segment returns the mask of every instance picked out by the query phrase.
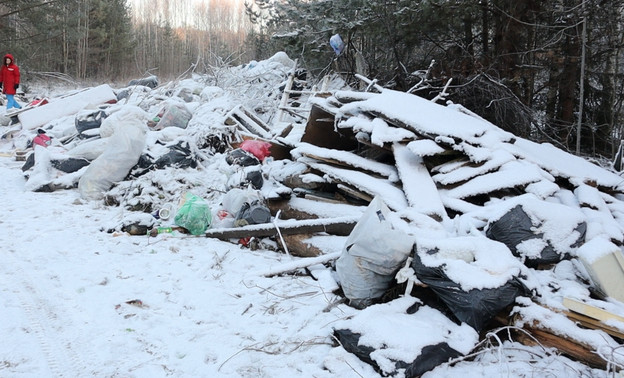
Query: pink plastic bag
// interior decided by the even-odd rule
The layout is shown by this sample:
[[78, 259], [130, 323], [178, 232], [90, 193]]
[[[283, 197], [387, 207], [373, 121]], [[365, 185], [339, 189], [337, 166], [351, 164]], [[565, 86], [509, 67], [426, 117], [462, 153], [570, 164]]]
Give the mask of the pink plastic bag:
[[246, 140], [241, 143], [239, 147], [243, 150], [248, 152], [252, 154], [262, 162], [266, 157], [270, 156], [270, 152], [271, 144], [267, 142], [258, 140]]

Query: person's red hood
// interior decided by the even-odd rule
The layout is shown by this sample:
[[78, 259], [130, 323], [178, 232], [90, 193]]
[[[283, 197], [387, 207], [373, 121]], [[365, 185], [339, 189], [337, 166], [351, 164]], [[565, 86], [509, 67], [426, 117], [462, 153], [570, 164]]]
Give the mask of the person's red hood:
[[3, 59], [2, 63], [5, 64], [6, 58], [7, 58], [11, 59], [11, 63], [14, 64], [15, 62], [14, 58], [13, 58], [12, 54], [8, 54], [10, 53], [6, 54], [3, 58]]

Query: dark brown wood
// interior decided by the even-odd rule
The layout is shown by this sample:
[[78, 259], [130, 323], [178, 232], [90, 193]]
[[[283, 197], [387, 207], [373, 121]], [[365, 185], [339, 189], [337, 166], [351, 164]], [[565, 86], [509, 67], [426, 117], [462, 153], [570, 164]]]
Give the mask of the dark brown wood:
[[516, 336], [517, 340], [523, 344], [533, 346], [540, 344], [540, 345], [548, 348], [551, 347], [555, 348], [562, 353], [593, 368], [605, 369], [608, 363], [590, 348], [581, 343], [561, 336], [555, 335], [545, 330], [534, 328], [529, 328], [525, 327], [525, 329], [532, 337], [522, 332], [518, 332]]
[[[355, 217], [339, 217], [341, 218], [325, 219], [299, 220], [292, 219], [279, 221], [278, 225], [282, 235], [303, 234], [310, 234], [318, 232], [324, 232], [337, 235], [349, 235], [353, 229], [358, 219]], [[272, 222], [266, 224], [250, 225], [241, 227], [229, 228], [209, 229], [205, 234], [206, 237], [215, 238], [222, 240], [237, 239], [248, 237], [265, 237], [274, 236], [278, 233], [275, 226]]]
[[268, 201], [268, 207], [272, 215], [275, 216], [279, 210], [280, 214], [280, 218], [287, 219], [295, 219], [300, 220], [313, 219], [317, 219], [319, 216], [297, 209], [293, 208], [288, 200], [282, 200], [280, 201]]
[[598, 329], [603, 331], [613, 336], [618, 338], [624, 340], [624, 333], [618, 329], [610, 326], [606, 324], [599, 320], [594, 319], [585, 315], [571, 311], [562, 311], [568, 318], [576, 321], [582, 326], [586, 328], [593, 329]]
[[[325, 254], [322, 250], [315, 246], [309, 243], [308, 240], [312, 235], [306, 234], [302, 234], [298, 235], [283, 235], [284, 243], [285, 243], [290, 254], [294, 256], [303, 257], [314, 257], [319, 256]], [[281, 245], [281, 241], [277, 240]]]
[[301, 142], [312, 144], [316, 146], [347, 151], [356, 149], [358, 144], [354, 137], [354, 133], [352, 129], [342, 129], [336, 130], [334, 123], [334, 116], [315, 105], [313, 105], [309, 116], [304, 135], [302, 137]]

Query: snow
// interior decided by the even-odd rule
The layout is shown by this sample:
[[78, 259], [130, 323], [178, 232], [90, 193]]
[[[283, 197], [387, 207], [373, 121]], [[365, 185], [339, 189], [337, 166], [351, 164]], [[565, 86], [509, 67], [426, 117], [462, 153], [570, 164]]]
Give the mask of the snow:
[[[102, 129], [75, 139], [75, 114], [105, 103], [112, 88], [96, 87], [91, 90], [106, 94], [61, 115], [57, 104], [90, 91], [70, 91], [48, 95], [51, 103], [20, 113], [21, 125], [0, 126], [1, 135], [13, 135], [0, 140], [0, 197], [4, 199], [1, 240], [4, 261], [0, 266], [0, 333], [0, 377], [104, 376], [145, 377], [293, 377], [380, 377], [373, 367], [337, 345], [333, 333], [342, 326], [363, 335], [360, 343], [377, 349], [370, 355], [384, 373], [403, 376], [395, 361], [412, 362], [426, 346], [444, 341], [465, 356], [427, 371], [423, 377], [538, 376], [609, 376], [610, 370], [593, 369], [544, 346], [527, 346], [511, 339], [511, 331], [525, 325], [541, 324], [552, 332], [584, 342], [617, 367], [624, 363], [619, 343], [605, 332], [583, 328], [560, 313], [563, 298], [574, 298], [623, 316], [624, 305], [616, 300], [599, 301], [590, 296], [587, 271], [576, 255], [590, 263], [613, 251], [620, 251], [624, 240], [624, 208], [621, 176], [550, 146], [516, 138], [457, 105], [443, 106], [412, 95], [384, 89], [382, 94], [354, 92], [336, 85], [333, 99], [313, 100], [321, 105], [349, 97], [349, 102], [337, 108], [337, 128], [349, 127], [378, 146], [392, 146], [397, 167], [353, 154], [296, 142], [301, 124], [286, 138], [295, 144], [291, 160], [266, 159], [259, 167], [267, 182], [257, 194], [268, 198], [285, 193], [280, 181], [296, 175], [305, 183], [347, 183], [387, 205], [396, 243], [415, 244], [424, 265], [440, 267], [463, 291], [497, 287], [516, 277], [531, 291], [531, 297], [517, 297], [512, 313], [521, 317], [507, 330], [479, 334], [465, 323], [459, 324], [417, 298], [404, 296], [360, 310], [346, 305], [333, 262], [341, 256], [349, 237], [317, 233], [306, 241], [324, 251], [324, 255], [303, 259], [280, 251], [276, 241], [265, 237], [254, 250], [236, 242], [193, 236], [176, 231], [153, 236], [124, 233], [122, 225], [172, 226], [172, 220], [156, 219], [150, 214], [164, 207], [176, 208], [184, 193], [192, 192], [210, 203], [215, 227], [227, 227], [229, 218], [219, 224], [218, 211], [233, 211], [243, 194], [227, 197], [246, 172], [225, 163], [226, 148], [199, 146], [206, 141], [240, 142], [234, 126], [224, 123], [228, 113], [238, 105], [253, 110], [280, 133], [285, 127], [272, 118], [280, 98], [279, 88], [295, 63], [282, 52], [268, 60], [238, 67], [219, 68], [214, 78], [196, 76], [150, 89], [139, 86], [128, 87], [128, 96], [106, 109], [110, 116]], [[118, 175], [93, 197], [78, 188], [89, 167], [67, 174], [51, 167], [52, 161], [69, 157], [93, 159], [116, 157], [129, 164], [125, 150], [109, 151], [109, 142], [125, 132], [136, 133], [144, 153], [158, 158], [174, 143], [183, 142], [200, 163], [197, 167], [150, 169], [129, 181]], [[516, 247], [523, 256], [537, 256], [547, 243], [574, 257], [543, 270], [527, 268], [504, 244], [485, 238], [484, 229], [517, 205], [522, 206], [543, 238], [526, 240]], [[367, 207], [291, 198], [291, 208], [333, 220], [361, 221]], [[171, 103], [183, 104], [193, 115], [186, 128], [147, 129], [145, 123]], [[35, 147], [36, 165], [25, 173], [14, 157], [32, 137], [37, 126], [53, 137], [52, 147]], [[464, 157], [427, 168], [424, 158], [450, 151]], [[506, 192], [477, 205], [469, 199], [501, 190]], [[361, 171], [319, 162], [310, 156], [340, 161]], [[296, 222], [281, 218], [260, 227], [286, 227]], [[581, 222], [588, 224], [583, 245], [576, 246]], [[624, 332], [623, 322], [609, 321], [609, 325]], [[417, 312], [405, 311], [418, 304]], [[0, 111], [0, 121], [9, 119]], [[61, 188], [44, 194], [46, 188]]]

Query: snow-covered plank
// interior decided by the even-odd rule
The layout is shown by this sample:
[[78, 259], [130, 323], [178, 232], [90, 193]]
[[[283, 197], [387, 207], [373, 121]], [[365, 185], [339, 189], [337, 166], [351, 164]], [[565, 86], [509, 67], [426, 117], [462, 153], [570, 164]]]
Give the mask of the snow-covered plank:
[[403, 185], [403, 190], [410, 206], [423, 213], [434, 217], [440, 220], [448, 218], [446, 211], [438, 193], [438, 190], [436, 186], [424, 164], [423, 158], [412, 153], [406, 146], [399, 144], [394, 144], [393, 147], [396, 165]]
[[369, 113], [385, 120], [390, 124], [405, 128], [418, 134], [428, 136], [432, 139], [436, 136], [449, 136], [475, 145], [488, 146], [493, 146], [501, 142], [513, 140], [512, 135], [483, 120], [432, 102], [414, 95], [402, 92], [385, 89], [382, 93], [371, 96], [361, 101], [355, 101], [342, 106], [339, 113], [348, 114]]
[[604, 200], [601, 195], [600, 191], [596, 188], [588, 185], [582, 184], [577, 187], [574, 191], [575, 196], [576, 196], [580, 205], [585, 207], [589, 207], [596, 210], [603, 211], [609, 211], [607, 206]]
[[496, 151], [492, 154], [492, 158], [483, 164], [476, 165], [470, 165], [466, 164], [454, 170], [444, 173], [440, 173], [433, 175], [434, 182], [444, 185], [449, 185], [467, 181], [475, 177], [483, 175], [498, 170], [502, 165], [515, 160], [515, 157], [506, 151]]
[[268, 139], [272, 139], [272, 135], [267, 125], [258, 117], [241, 105], [238, 105], [229, 112], [226, 116], [226, 121], [236, 124], [249, 132], [253, 135]]
[[339, 123], [338, 128], [351, 128], [356, 134], [362, 132], [370, 135], [370, 143], [377, 146], [382, 147], [389, 143], [407, 141], [415, 139], [418, 137], [412, 132], [403, 128], [393, 127], [383, 120], [379, 118], [370, 119], [362, 116], [356, 117], [355, 116]]
[[351, 152], [320, 147], [307, 143], [299, 143], [295, 149], [291, 150], [291, 155], [296, 159], [304, 156], [328, 160], [332, 160], [357, 169], [362, 170], [376, 174], [385, 178], [392, 182], [398, 182], [399, 179], [396, 167], [359, 156]]
[[445, 174], [453, 171], [460, 168], [468, 165], [472, 163], [464, 157], [460, 157], [443, 163], [436, 166], [431, 169], [431, 173], [438, 173]]
[[466, 198], [483, 194], [487, 194], [504, 189], [508, 189], [525, 186], [532, 183], [540, 181], [544, 178], [540, 169], [536, 166], [519, 161], [511, 161], [501, 166], [498, 171], [475, 177], [469, 181], [457, 187], [448, 190], [447, 195], [451, 197], [460, 198]]
[[99, 105], [104, 103], [116, 101], [116, 96], [112, 88], [108, 84], [104, 84], [58, 99], [50, 99], [49, 103], [29, 110], [19, 114], [18, 118], [24, 129], [34, 129], [40, 127], [53, 120], [77, 113], [81, 110], [91, 105]]
[[420, 139], [418, 140], [414, 140], [408, 143], [407, 147], [410, 151], [416, 155], [425, 157], [426, 156], [431, 156], [444, 153], [447, 151], [432, 140], [428, 139]]
[[341, 235], [348, 234], [353, 228], [359, 219], [359, 216], [347, 216], [325, 219], [320, 219], [298, 220], [293, 219], [283, 220], [276, 220], [272, 223], [257, 224], [231, 228], [218, 228], [208, 229], [203, 236], [224, 240], [228, 240], [234, 238], [241, 238], [250, 236], [259, 237], [273, 236], [277, 233], [276, 224], [282, 234], [286, 235], [295, 234], [307, 234], [317, 232], [337, 233]]
[[624, 180], [618, 175], [594, 164], [582, 158], [559, 149], [550, 144], [544, 143], [540, 144], [518, 137], [514, 144], [504, 143], [500, 146], [516, 156], [521, 158], [538, 166], [547, 171], [554, 176], [564, 178], [574, 185], [578, 186], [585, 183], [594, 182], [598, 187], [602, 187], [620, 191], [624, 190]]
[[408, 205], [404, 192], [399, 188], [395, 186], [388, 180], [375, 178], [363, 172], [334, 167], [320, 163], [312, 159], [303, 157], [297, 160], [306, 164], [312, 168], [320, 171], [333, 180], [350, 184], [351, 185], [368, 194], [372, 197], [379, 196], [384, 199], [387, 205], [395, 211], [399, 211], [405, 209]]
[[532, 183], [528, 185], [525, 190], [526, 193], [530, 193], [535, 195], [541, 199], [545, 199], [554, 195], [560, 190], [560, 187], [555, 183], [551, 181], [547, 180], [543, 180], [538, 182]]

